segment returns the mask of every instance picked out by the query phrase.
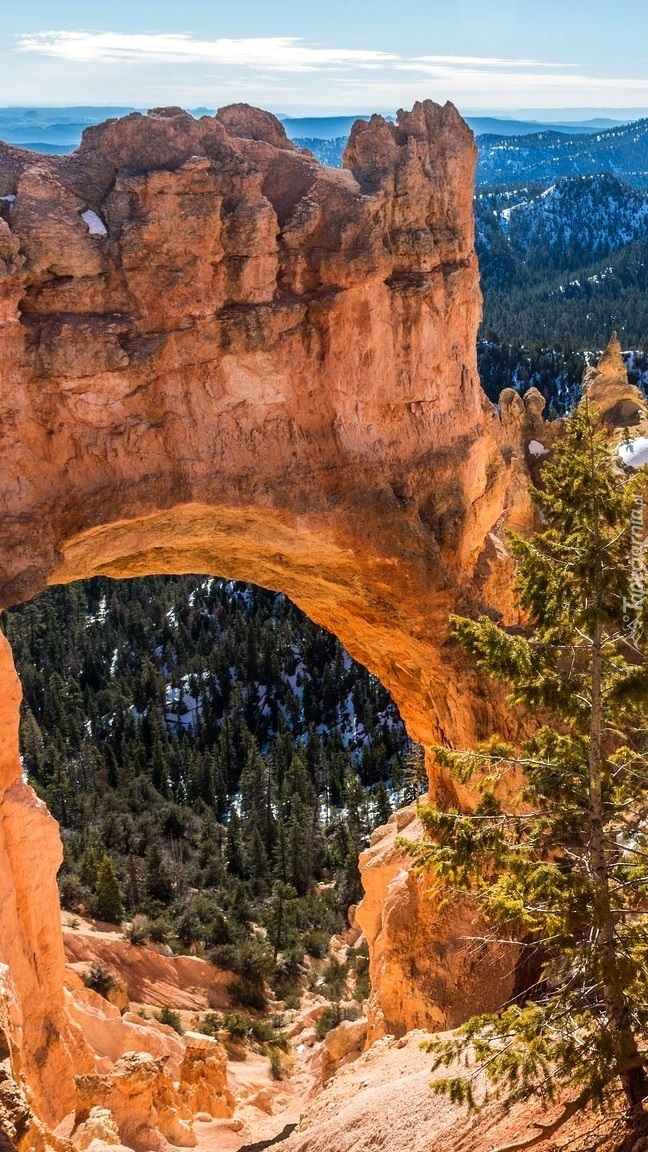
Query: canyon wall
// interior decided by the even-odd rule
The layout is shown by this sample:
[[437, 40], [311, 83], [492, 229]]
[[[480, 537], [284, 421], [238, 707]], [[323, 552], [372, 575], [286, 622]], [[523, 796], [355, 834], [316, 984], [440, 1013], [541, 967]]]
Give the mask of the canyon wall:
[[[45, 586], [100, 574], [203, 573], [250, 581], [287, 594], [315, 621], [331, 630], [390, 689], [415, 740], [471, 740], [504, 717], [501, 700], [477, 680], [447, 637], [450, 609], [509, 608], [508, 565], [500, 528], [527, 520], [525, 413], [510, 402], [506, 427], [481, 392], [474, 359], [480, 300], [471, 215], [475, 141], [453, 106], [424, 102], [391, 124], [378, 117], [354, 125], [342, 170], [326, 169], [290, 143], [271, 115], [239, 104], [197, 121], [178, 109], [161, 109], [88, 129], [76, 154], [48, 158], [0, 144], [0, 412], [1, 472], [0, 606], [23, 602]], [[49, 1120], [65, 1114], [72, 1096], [72, 1071], [84, 1058], [80, 1041], [66, 1024], [55, 873], [61, 856], [56, 827], [23, 781], [17, 747], [19, 691], [9, 652], [3, 644], [0, 748], [2, 779], [0, 960], [9, 963], [23, 1013], [24, 1066], [35, 1102]]]

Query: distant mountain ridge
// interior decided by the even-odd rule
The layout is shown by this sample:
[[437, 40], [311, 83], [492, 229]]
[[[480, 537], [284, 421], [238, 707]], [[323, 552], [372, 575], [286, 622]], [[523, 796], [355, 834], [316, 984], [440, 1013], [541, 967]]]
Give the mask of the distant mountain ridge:
[[553, 182], [563, 177], [593, 175], [607, 171], [638, 188], [648, 188], [648, 118], [587, 135], [564, 135], [554, 130], [513, 137], [504, 135], [484, 135], [478, 139], [479, 153], [477, 172], [477, 183], [482, 186], [507, 185], [520, 180]]
[[[467, 116], [463, 117], [477, 136], [486, 133], [496, 133], [500, 135], [526, 135], [543, 131], [553, 131], [570, 134], [590, 134], [599, 131], [603, 128], [608, 129], [622, 122], [609, 119], [563, 123], [553, 123], [492, 116]], [[280, 117], [289, 138], [296, 140], [307, 138], [318, 140], [331, 140], [342, 137], [348, 137], [354, 122], [358, 119], [369, 119], [371, 114], [358, 114], [353, 116], [325, 117]], [[391, 115], [385, 119], [395, 119]]]
[[[132, 107], [90, 106], [56, 108], [0, 107], [0, 139], [32, 150], [64, 152], [77, 148], [84, 128], [111, 118], [123, 116], [138, 110]], [[352, 125], [358, 119], [370, 119], [370, 113], [345, 116], [280, 116], [288, 136], [298, 144], [305, 140], [314, 141], [313, 152], [318, 153], [318, 142], [335, 143], [334, 155], [341, 155]], [[476, 134], [495, 133], [501, 136], [522, 135], [544, 131], [573, 134], [592, 134], [600, 129], [600, 120], [552, 124], [497, 116], [467, 116], [466, 120]], [[195, 116], [212, 114], [214, 110], [202, 107], [188, 110]], [[606, 126], [617, 122], [605, 120]]]

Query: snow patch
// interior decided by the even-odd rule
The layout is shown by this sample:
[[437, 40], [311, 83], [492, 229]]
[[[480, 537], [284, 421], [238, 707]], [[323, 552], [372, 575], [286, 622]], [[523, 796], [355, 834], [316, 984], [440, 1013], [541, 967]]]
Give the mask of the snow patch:
[[639, 437], [635, 439], [621, 444], [618, 449], [618, 453], [624, 463], [629, 466], [634, 468], [638, 468], [648, 463], [648, 438], [644, 437]]
[[86, 224], [89, 234], [95, 236], [106, 236], [108, 233], [106, 226], [97, 213], [89, 209], [81, 213], [81, 218]]

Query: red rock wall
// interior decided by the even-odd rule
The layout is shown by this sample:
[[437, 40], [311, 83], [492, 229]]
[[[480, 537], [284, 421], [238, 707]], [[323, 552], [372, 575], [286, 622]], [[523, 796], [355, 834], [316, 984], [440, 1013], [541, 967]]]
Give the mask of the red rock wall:
[[[89, 576], [197, 572], [248, 580], [286, 593], [316, 621], [333, 631], [390, 689], [414, 738], [471, 739], [503, 713], [500, 702], [479, 684], [446, 642], [451, 607], [504, 602], [506, 562], [497, 534], [504, 517], [524, 503], [520, 464], [479, 386], [474, 355], [480, 304], [471, 204], [475, 151], [471, 133], [453, 107], [424, 102], [389, 125], [379, 117], [353, 127], [343, 171], [326, 169], [289, 143], [276, 119], [242, 104], [197, 121], [175, 108], [134, 115], [86, 131], [80, 150], [68, 157], [42, 157], [0, 144], [0, 509], [0, 605], [25, 600], [46, 585]], [[60, 855], [56, 829], [22, 780], [16, 745], [18, 690], [9, 655], [3, 650], [4, 789], [0, 847], [4, 855], [0, 960], [8, 960], [24, 1007], [30, 1076], [44, 1109], [61, 1115], [69, 1098], [69, 1041], [60, 1018], [62, 956], [54, 876]]]

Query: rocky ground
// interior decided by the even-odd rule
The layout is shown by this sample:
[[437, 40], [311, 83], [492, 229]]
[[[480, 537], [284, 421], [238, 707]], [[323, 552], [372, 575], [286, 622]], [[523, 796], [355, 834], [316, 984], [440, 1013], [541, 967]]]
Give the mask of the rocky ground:
[[[360, 1055], [367, 1036], [366, 1020], [346, 1021], [318, 1041], [314, 1025], [329, 1003], [323, 997], [306, 991], [299, 1010], [282, 1010], [280, 1003], [271, 1007], [288, 1039], [288, 1049], [281, 1057], [282, 1079], [274, 1078], [267, 1049], [258, 1044], [234, 1041], [224, 1030], [213, 1038], [198, 1031], [207, 1014], [235, 1011], [227, 991], [231, 976], [197, 956], [176, 956], [164, 945], [135, 945], [108, 925], [64, 914], [62, 926], [66, 958], [66, 998], [69, 1017], [93, 1052], [94, 1069], [78, 1079], [82, 1105], [55, 1130], [74, 1147], [100, 1152], [117, 1141], [140, 1152], [176, 1146], [230, 1152], [289, 1134], [324, 1084], [343, 1063]], [[110, 974], [112, 985], [105, 998], [84, 983], [93, 968]], [[163, 1007], [177, 1013], [182, 1033], [155, 1018]], [[333, 938], [334, 948], [345, 949], [344, 939]]]
[[[497, 1152], [538, 1135], [537, 1122], [548, 1123], [561, 1111], [560, 1103], [547, 1110], [536, 1104], [519, 1105], [506, 1114], [495, 1099], [480, 1112], [467, 1115], [464, 1109], [435, 1094], [432, 1089], [431, 1056], [420, 1047], [429, 1034], [417, 1029], [400, 1038], [385, 1036], [352, 1062], [340, 1069], [306, 1107], [297, 1129], [282, 1146], [282, 1152], [376, 1152], [381, 1148], [393, 1152]], [[645, 1137], [625, 1137], [618, 1118], [592, 1114], [575, 1118], [550, 1140], [540, 1145], [543, 1152], [644, 1152], [648, 1145]]]

